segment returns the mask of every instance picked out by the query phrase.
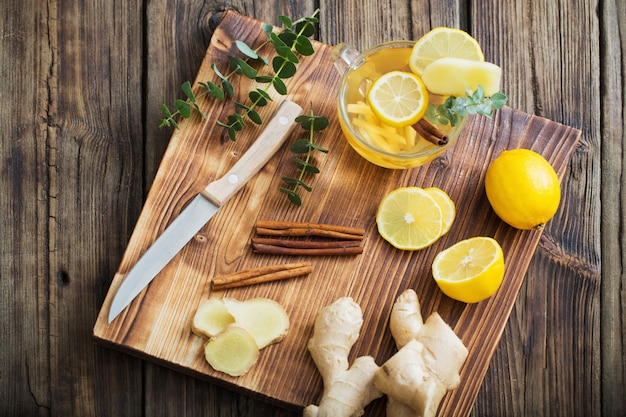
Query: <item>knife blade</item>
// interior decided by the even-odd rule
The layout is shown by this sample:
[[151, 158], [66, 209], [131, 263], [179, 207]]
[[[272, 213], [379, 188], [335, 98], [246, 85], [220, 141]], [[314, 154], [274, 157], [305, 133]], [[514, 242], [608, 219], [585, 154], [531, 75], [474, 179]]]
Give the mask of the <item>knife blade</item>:
[[198, 194], [189, 203], [139, 259], [121, 283], [112, 301], [109, 311], [108, 322], [112, 322], [211, 218], [238, 191], [271, 159], [287, 138], [295, 125], [295, 118], [302, 113], [302, 107], [291, 101], [285, 99], [258, 138], [226, 174], [209, 184]]

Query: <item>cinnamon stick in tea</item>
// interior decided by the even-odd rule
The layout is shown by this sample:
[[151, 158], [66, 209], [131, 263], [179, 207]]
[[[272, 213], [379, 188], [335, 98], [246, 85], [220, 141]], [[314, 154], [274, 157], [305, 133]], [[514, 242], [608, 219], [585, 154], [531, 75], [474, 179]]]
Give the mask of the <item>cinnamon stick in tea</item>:
[[412, 126], [417, 132], [420, 135], [425, 139], [434, 144], [438, 146], [443, 146], [447, 144], [449, 139], [447, 135], [442, 132], [424, 118], [422, 118], [416, 123]]

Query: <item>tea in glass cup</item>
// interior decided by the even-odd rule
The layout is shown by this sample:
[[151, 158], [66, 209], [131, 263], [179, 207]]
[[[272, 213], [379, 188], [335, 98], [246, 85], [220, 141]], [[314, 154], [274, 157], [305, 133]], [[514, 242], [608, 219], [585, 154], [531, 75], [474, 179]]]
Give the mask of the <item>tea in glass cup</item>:
[[[367, 102], [367, 94], [372, 85], [379, 77], [392, 71], [401, 71], [410, 73], [409, 60], [414, 43], [409, 41], [395, 41], [382, 44], [361, 53], [351, 46], [343, 44], [337, 45], [332, 52], [335, 65], [342, 74], [338, 95], [338, 113], [340, 125], [350, 145], [365, 159], [375, 164], [386, 168], [401, 169], [416, 167], [425, 164], [440, 155], [457, 139], [466, 121], [465, 116], [454, 126], [429, 121], [424, 117], [417, 124], [401, 127], [393, 127], [381, 121], [371, 109]], [[436, 105], [443, 103], [447, 97], [437, 95], [428, 92], [428, 103]]]

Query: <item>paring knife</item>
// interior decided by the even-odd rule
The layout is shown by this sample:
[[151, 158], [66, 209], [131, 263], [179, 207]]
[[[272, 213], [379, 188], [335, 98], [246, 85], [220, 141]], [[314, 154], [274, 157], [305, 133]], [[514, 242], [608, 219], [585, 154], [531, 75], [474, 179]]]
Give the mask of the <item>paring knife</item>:
[[139, 294], [170, 261], [234, 194], [238, 191], [266, 164], [282, 145], [295, 125], [295, 118], [302, 113], [302, 107], [286, 99], [280, 106], [261, 134], [243, 155], [225, 175], [210, 184], [200, 192], [172, 222], [142, 256], [128, 274], [120, 285], [112, 301], [108, 318], [109, 324]]

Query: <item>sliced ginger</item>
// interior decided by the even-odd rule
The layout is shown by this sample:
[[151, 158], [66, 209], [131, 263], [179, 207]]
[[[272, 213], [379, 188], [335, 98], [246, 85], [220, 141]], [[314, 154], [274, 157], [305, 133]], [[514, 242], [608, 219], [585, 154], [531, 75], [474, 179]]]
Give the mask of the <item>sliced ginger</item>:
[[226, 326], [224, 330], [213, 337], [208, 341], [205, 347], [205, 357], [208, 363], [216, 370], [235, 377], [245, 374], [256, 362], [259, 356], [259, 349], [254, 339], [246, 329], [235, 323]]
[[256, 361], [260, 350], [272, 343], [277, 343], [286, 337], [289, 327], [289, 318], [282, 305], [272, 300], [260, 297], [244, 301], [228, 298], [211, 298], [201, 304], [194, 315], [191, 327], [194, 333], [209, 340], [205, 347], [205, 356], [210, 365], [215, 369], [233, 376], [239, 376], [248, 371]]
[[287, 334], [289, 327], [289, 318], [283, 307], [278, 303], [272, 300], [265, 298], [256, 298], [245, 301], [241, 301], [230, 298], [224, 298], [223, 300], [227, 311], [234, 317], [234, 321], [246, 329], [252, 335], [260, 349], [262, 349], [270, 344], [278, 342], [283, 340]]
[[226, 327], [228, 325], [235, 322], [235, 319], [226, 307], [222, 299], [214, 298], [210, 298], [201, 304], [198, 308], [192, 320], [192, 331], [199, 336], [209, 338], [213, 337], [223, 331]]

